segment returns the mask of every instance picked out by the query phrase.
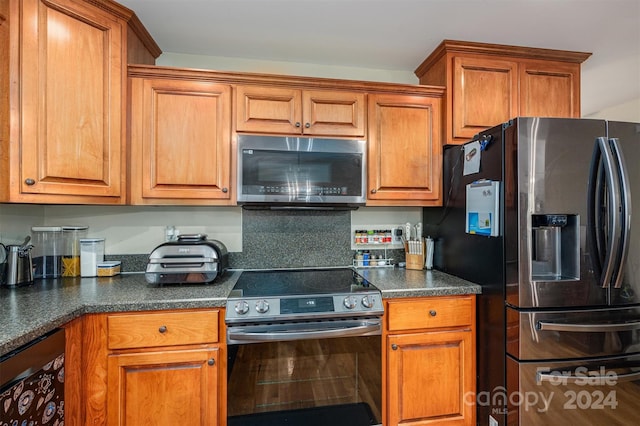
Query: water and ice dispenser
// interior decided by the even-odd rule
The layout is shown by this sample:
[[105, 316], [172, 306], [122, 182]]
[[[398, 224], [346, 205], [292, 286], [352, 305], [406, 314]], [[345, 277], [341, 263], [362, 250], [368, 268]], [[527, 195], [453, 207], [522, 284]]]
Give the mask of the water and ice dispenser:
[[550, 281], [573, 280], [579, 279], [579, 263], [580, 247], [579, 216], [570, 214], [549, 214], [545, 215], [532, 215], [531, 258], [531, 269], [532, 281]]

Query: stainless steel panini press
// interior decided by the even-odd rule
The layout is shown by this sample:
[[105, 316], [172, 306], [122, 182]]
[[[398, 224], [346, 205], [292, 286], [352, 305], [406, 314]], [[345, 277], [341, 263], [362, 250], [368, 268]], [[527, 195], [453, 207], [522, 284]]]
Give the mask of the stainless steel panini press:
[[221, 276], [228, 267], [228, 253], [224, 244], [216, 240], [207, 240], [207, 234], [186, 234], [179, 236], [177, 241], [165, 242], [154, 249], [149, 256], [149, 260], [146, 268], [145, 279], [149, 284], [206, 283], [214, 281], [217, 277]]

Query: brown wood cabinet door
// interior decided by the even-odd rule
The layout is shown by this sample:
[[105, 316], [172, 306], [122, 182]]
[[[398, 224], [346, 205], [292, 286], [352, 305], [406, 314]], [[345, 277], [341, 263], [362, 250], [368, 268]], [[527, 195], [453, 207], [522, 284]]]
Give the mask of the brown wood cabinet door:
[[294, 134], [302, 134], [302, 95], [299, 89], [278, 88], [257, 86], [246, 86], [238, 85], [236, 89], [236, 130], [240, 132], [248, 132]]
[[108, 426], [133, 426], [150, 425], [159, 426], [192, 425], [209, 426], [217, 424], [218, 406], [218, 350], [214, 348], [202, 349], [110, 355], [108, 361]]
[[131, 204], [198, 204], [212, 204], [211, 200], [230, 200], [231, 124], [231, 87], [227, 85], [205, 82], [164, 79], [132, 79], [131, 150]]
[[520, 65], [520, 110], [519, 115], [524, 116], [557, 117], [580, 118], [580, 64], [545, 61], [523, 61]]
[[441, 134], [440, 127], [441, 99], [409, 95], [381, 95], [369, 95], [368, 118], [369, 122], [368, 157], [368, 184], [367, 205], [435, 205], [440, 203], [441, 171]]
[[451, 127], [451, 139], [446, 142], [466, 142], [479, 132], [485, 129], [502, 123], [518, 115], [518, 64], [514, 61], [500, 60], [489, 58], [467, 57], [454, 57], [453, 62], [452, 103], [452, 118], [448, 123]]
[[315, 135], [361, 137], [365, 137], [366, 123], [366, 97], [365, 93], [332, 91], [303, 91], [302, 95], [303, 103], [303, 133], [307, 135]]
[[475, 390], [475, 372], [473, 368], [474, 351], [472, 334], [470, 330], [394, 335], [388, 336], [386, 348], [387, 354], [387, 368], [386, 372], [388, 403], [388, 420], [386, 424], [390, 426], [438, 424], [455, 425], [475, 425], [475, 412], [474, 397], [465, 394]]
[[13, 105], [11, 131], [12, 146], [10, 156], [12, 167], [10, 196], [12, 201], [37, 202], [71, 202], [122, 203], [125, 180], [123, 113], [125, 109], [123, 90], [123, 34], [127, 24], [90, 3], [67, 0], [26, 0], [12, 2], [12, 35], [20, 42], [13, 52], [12, 73], [16, 76], [12, 90]]

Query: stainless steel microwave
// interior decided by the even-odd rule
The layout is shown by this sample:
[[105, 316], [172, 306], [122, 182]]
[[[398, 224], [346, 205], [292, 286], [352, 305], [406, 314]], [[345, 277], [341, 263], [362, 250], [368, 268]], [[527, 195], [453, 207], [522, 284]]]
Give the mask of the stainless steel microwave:
[[240, 135], [238, 139], [237, 172], [237, 202], [247, 208], [356, 208], [366, 202], [366, 144], [365, 140], [345, 139], [325, 139], [302, 137], [274, 136]]

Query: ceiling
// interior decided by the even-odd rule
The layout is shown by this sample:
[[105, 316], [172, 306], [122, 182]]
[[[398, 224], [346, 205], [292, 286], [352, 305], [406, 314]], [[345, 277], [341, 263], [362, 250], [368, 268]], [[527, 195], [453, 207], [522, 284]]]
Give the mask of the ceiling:
[[640, 0], [120, 0], [119, 2], [134, 11], [164, 52], [329, 65], [360, 68], [412, 72], [443, 39], [463, 40], [587, 52], [594, 53], [582, 66], [582, 114], [588, 115], [602, 109], [640, 98]]

